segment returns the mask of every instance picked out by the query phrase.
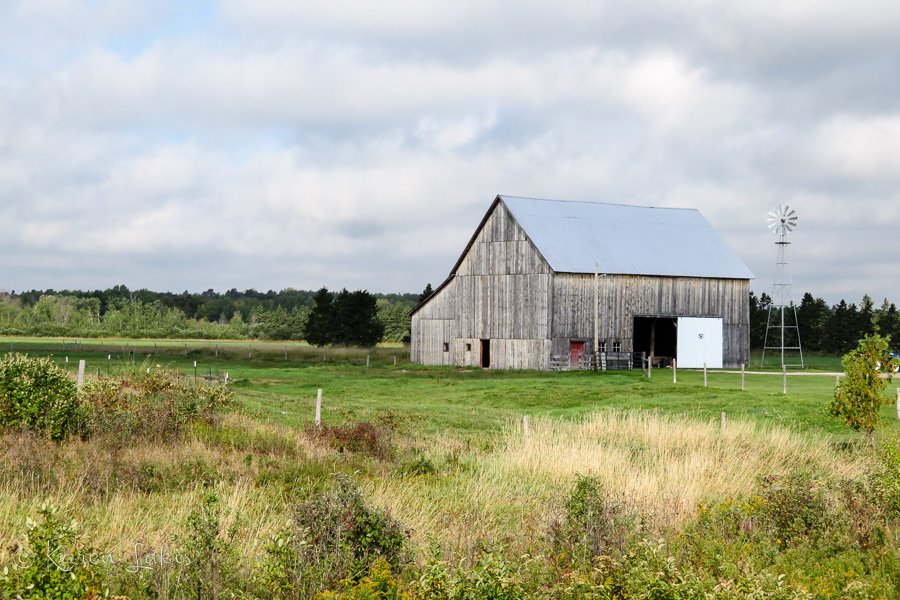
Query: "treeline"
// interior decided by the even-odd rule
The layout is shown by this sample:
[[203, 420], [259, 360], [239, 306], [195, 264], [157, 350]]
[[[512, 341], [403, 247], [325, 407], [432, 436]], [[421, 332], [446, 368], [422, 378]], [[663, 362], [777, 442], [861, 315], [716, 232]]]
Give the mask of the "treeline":
[[[70, 337], [92, 338], [99, 337], [220, 339], [305, 340], [308, 320], [316, 304], [317, 291], [288, 289], [263, 293], [252, 289], [239, 292], [235, 288], [220, 294], [211, 289], [201, 293], [154, 292], [144, 289], [133, 291], [121, 285], [103, 291], [34, 290], [17, 294], [0, 292], [0, 335]], [[409, 339], [410, 320], [406, 313], [419, 302], [420, 294], [383, 294], [360, 291], [350, 293], [355, 299], [364, 298], [374, 306], [374, 318], [381, 332], [378, 341], [403, 342]], [[348, 338], [344, 334], [341, 339], [329, 343], [341, 343]]]
[[[838, 304], [830, 306], [825, 300], [806, 293], [796, 307], [796, 324], [799, 330], [801, 346], [804, 352], [818, 352], [831, 355], [843, 355], [857, 346], [859, 340], [869, 334], [877, 332], [884, 336], [891, 335], [894, 352], [900, 344], [900, 315], [896, 305], [885, 299], [879, 308], [875, 308], [872, 298], [865, 294], [859, 305], [841, 300]], [[751, 291], [750, 296], [751, 348], [760, 349], [765, 345], [768, 315], [773, 300], [765, 292], [758, 297]], [[792, 313], [789, 309], [786, 313], [786, 325], [794, 325]], [[773, 329], [770, 335], [774, 335], [778, 332]], [[775, 345], [770, 338], [769, 346]]]

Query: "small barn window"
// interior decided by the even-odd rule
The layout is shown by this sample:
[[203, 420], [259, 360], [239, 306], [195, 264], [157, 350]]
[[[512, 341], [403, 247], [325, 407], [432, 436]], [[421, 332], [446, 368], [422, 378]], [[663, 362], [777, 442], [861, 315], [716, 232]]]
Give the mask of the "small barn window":
[[472, 348], [472, 344], [470, 343], [466, 343], [465, 346], [466, 352], [471, 352]]
[[608, 350], [606, 350], [607, 346], [605, 341], [601, 342], [599, 342], [598, 348], [600, 353], [604, 353]]
[[612, 351], [617, 353], [621, 351], [621, 342], [616, 341], [618, 342], [613, 342], [612, 346], [613, 350]]
[[444, 342], [443, 345], [443, 351], [445, 352], [449, 352], [449, 344], [448, 342]]

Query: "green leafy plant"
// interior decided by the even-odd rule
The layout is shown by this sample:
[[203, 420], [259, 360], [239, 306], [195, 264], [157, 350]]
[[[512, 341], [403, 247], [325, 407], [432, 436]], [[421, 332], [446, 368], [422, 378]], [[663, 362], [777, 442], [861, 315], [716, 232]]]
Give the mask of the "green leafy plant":
[[13, 566], [4, 566], [0, 574], [0, 598], [26, 598], [38, 600], [89, 600], [99, 598], [107, 591], [103, 575], [103, 565], [111, 563], [111, 557], [101, 555], [84, 540], [76, 522], [67, 520], [57, 507], [43, 504], [38, 512], [41, 518], [38, 522], [28, 517], [26, 524], [26, 541], [24, 545], [15, 545], [11, 549], [16, 561]]
[[201, 506], [190, 513], [185, 524], [187, 534], [178, 539], [178, 544], [183, 550], [186, 557], [185, 582], [186, 589], [192, 598], [214, 600], [224, 596], [227, 591], [236, 587], [235, 582], [237, 570], [237, 556], [232, 542], [236, 533], [236, 523], [228, 530], [223, 530], [222, 522], [225, 515], [220, 505], [220, 500], [217, 494], [211, 491], [204, 496]]
[[879, 415], [881, 406], [890, 402], [883, 392], [891, 376], [891, 372], [896, 360], [888, 351], [890, 338], [874, 334], [860, 341], [858, 347], [843, 357], [842, 364], [847, 376], [837, 385], [829, 410], [831, 415], [843, 418], [850, 428], [868, 435], [874, 449], [875, 447], [874, 431], [880, 426]]
[[266, 558], [262, 566], [263, 579], [269, 589], [277, 589], [280, 593], [294, 597], [308, 597], [344, 579], [356, 579], [369, 570], [373, 564], [382, 559], [392, 566], [397, 566], [406, 559], [405, 546], [409, 533], [399, 523], [384, 512], [368, 506], [361, 491], [352, 477], [338, 473], [330, 490], [315, 495], [294, 507], [292, 521], [272, 538], [266, 548]]
[[345, 589], [341, 591], [327, 591], [316, 595], [317, 600], [407, 600], [411, 597], [403, 588], [401, 581], [395, 578], [391, 571], [391, 565], [382, 557], [370, 567], [368, 575], [362, 578], [357, 582], [351, 579], [342, 580], [339, 585]]
[[629, 539], [639, 525], [634, 511], [623, 503], [612, 498], [599, 479], [593, 476], [579, 474], [563, 508], [564, 514], [562, 523], [555, 526], [552, 532], [556, 547], [562, 547], [570, 556], [590, 561], [592, 557], [613, 554], [623, 554], [628, 547]]
[[0, 427], [24, 427], [44, 433], [56, 441], [63, 439], [73, 429], [78, 410], [77, 392], [75, 383], [66, 372], [58, 367], [48, 358], [34, 358], [22, 354], [14, 353], [0, 357]]

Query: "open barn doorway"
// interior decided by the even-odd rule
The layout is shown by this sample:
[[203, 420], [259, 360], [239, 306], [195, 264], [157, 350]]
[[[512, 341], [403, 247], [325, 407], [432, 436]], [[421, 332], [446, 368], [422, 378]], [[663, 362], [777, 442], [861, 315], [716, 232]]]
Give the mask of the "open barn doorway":
[[486, 369], [490, 368], [491, 360], [490, 343], [490, 339], [481, 339], [481, 367]]
[[652, 359], [654, 367], [665, 367], [670, 366], [677, 355], [677, 319], [673, 317], [642, 316], [634, 318], [634, 351], [639, 353], [644, 352], [648, 359]]

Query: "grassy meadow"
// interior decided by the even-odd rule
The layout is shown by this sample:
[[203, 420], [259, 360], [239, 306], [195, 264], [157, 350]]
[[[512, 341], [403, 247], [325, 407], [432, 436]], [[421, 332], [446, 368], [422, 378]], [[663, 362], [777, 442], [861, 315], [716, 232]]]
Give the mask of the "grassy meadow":
[[[80, 525], [78, 543], [119, 560], [92, 573], [111, 594], [131, 598], [320, 597], [363, 598], [524, 598], [897, 597], [900, 585], [896, 499], [891, 477], [900, 473], [900, 459], [877, 458], [859, 437], [825, 412], [836, 382], [833, 376], [791, 375], [785, 396], [779, 374], [746, 374], [743, 392], [740, 373], [700, 372], [657, 368], [649, 379], [637, 371], [552, 373], [411, 365], [402, 346], [366, 350], [329, 349], [326, 362], [319, 349], [287, 344], [240, 346], [240, 352], [196, 344], [142, 341], [136, 353], [102, 351], [97, 341], [29, 351], [71, 371], [84, 359], [89, 380], [129, 380], [117, 389], [133, 403], [158, 403], [158, 389], [219, 389], [228, 372], [230, 401], [218, 408], [172, 422], [172, 412], [145, 412], [138, 424], [109, 409], [91, 432], [55, 442], [28, 430], [7, 430], [0, 439], [0, 567], [12, 565], [44, 503]], [[137, 546], [143, 551], [179, 547], [194, 558], [191, 567], [179, 564], [129, 571]], [[890, 449], [900, 426], [893, 405], [883, 409], [882, 448]], [[113, 401], [96, 381], [88, 394], [96, 407]], [[313, 425], [317, 389], [323, 389], [322, 428]], [[389, 557], [387, 571], [374, 569], [376, 554]], [[820, 371], [834, 371], [834, 359], [821, 359]], [[335, 515], [354, 513], [349, 530]], [[29, 340], [3, 340], [3, 344], [25, 347]], [[338, 532], [323, 542], [319, 530]], [[896, 381], [886, 393], [896, 398]]]

